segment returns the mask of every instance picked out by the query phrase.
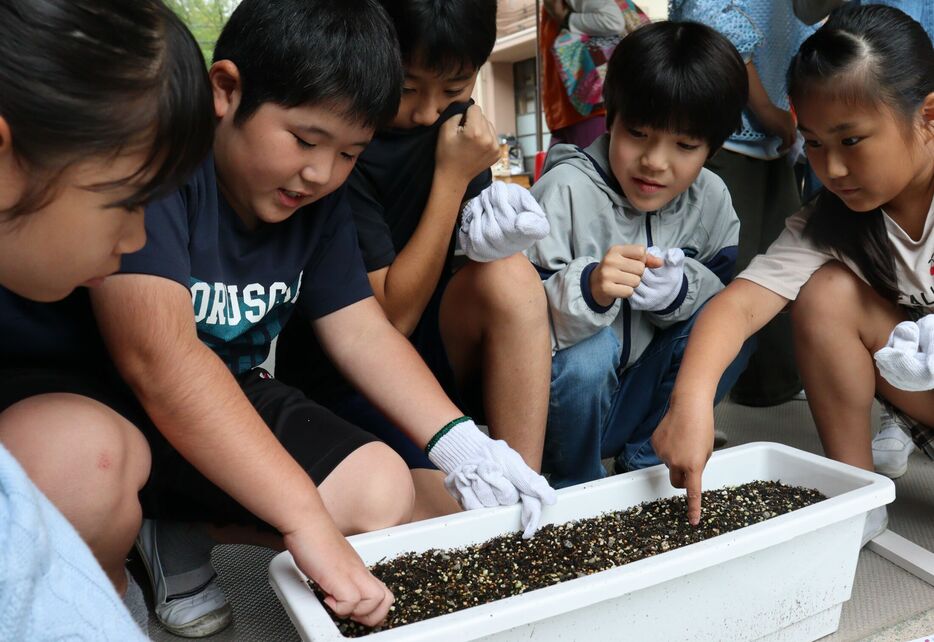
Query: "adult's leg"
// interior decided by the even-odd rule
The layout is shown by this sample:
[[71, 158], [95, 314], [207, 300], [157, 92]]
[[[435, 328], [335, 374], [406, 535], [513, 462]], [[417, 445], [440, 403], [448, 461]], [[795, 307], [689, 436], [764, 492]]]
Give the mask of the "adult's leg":
[[443, 296], [439, 314], [440, 334], [459, 390], [467, 390], [480, 384], [485, 417], [493, 437], [507, 441], [535, 471], [540, 469], [546, 422], [551, 367], [550, 328], [545, 293], [538, 273], [522, 254], [487, 263], [470, 262], [455, 273]]
[[[754, 256], [765, 251], [781, 232], [786, 218], [800, 208], [800, 198], [793, 171], [784, 158], [768, 161], [753, 158], [722, 149], [706, 165], [724, 180], [730, 192], [733, 205], [741, 223], [736, 271], [744, 269]], [[758, 348], [749, 361], [746, 371], [741, 375], [732, 392], [732, 398], [739, 403], [758, 406], [772, 405], [786, 401], [802, 388], [794, 359], [791, 323], [788, 314], [780, 314], [757, 333]]]
[[802, 289], [792, 308], [796, 351], [810, 406], [826, 456], [869, 470], [873, 469], [870, 444], [870, 408], [877, 391], [905, 412], [925, 424], [934, 426], [934, 391], [911, 393], [895, 389], [878, 375], [873, 359], [874, 353], [885, 345], [894, 326], [905, 319], [905, 313], [895, 304], [885, 300], [841, 263], [831, 262], [817, 271]]
[[616, 371], [619, 365], [621, 347], [613, 329], [608, 327], [588, 338], [555, 354], [552, 363], [551, 392], [542, 466], [542, 470], [549, 474], [551, 483], [556, 489], [601, 478], [606, 474], [601, 459], [601, 444], [603, 430], [618, 383]]
[[112, 409], [90, 398], [68, 393], [54, 393], [33, 396], [12, 405], [0, 414], [0, 440], [19, 462], [36, 485], [63, 514], [87, 543], [120, 594], [126, 589], [125, 560], [139, 529], [142, 518], [138, 495], [150, 472], [150, 453], [145, 440], [136, 427]]

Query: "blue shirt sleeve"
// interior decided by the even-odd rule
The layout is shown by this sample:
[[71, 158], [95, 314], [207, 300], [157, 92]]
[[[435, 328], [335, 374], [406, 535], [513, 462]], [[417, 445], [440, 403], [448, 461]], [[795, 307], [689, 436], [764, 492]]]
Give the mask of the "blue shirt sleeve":
[[345, 190], [341, 190], [335, 206], [328, 214], [327, 229], [305, 267], [298, 304], [308, 318], [314, 320], [373, 295], [359, 246], [352, 214]]
[[186, 185], [166, 197], [147, 206], [145, 212], [146, 245], [139, 251], [122, 257], [120, 273], [155, 275], [181, 283], [186, 289], [190, 286], [191, 262], [189, 251], [190, 230], [188, 205], [192, 195], [191, 185]]

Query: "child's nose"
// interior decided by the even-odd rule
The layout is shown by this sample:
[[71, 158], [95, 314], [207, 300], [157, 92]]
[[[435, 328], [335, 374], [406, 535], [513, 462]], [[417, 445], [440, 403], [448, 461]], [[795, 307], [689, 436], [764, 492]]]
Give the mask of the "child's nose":
[[306, 165], [300, 173], [302, 180], [308, 183], [319, 185], [327, 184], [330, 180], [334, 164], [334, 159], [330, 157], [326, 159], [319, 159], [313, 164]]
[[667, 166], [667, 159], [663, 151], [657, 147], [654, 147], [647, 150], [642, 157], [642, 164], [644, 168], [653, 171], [663, 171]]
[[415, 124], [422, 126], [429, 126], [434, 124], [437, 120], [441, 113], [440, 103], [432, 99], [427, 99], [422, 101], [418, 104], [413, 112], [412, 119]]
[[128, 254], [138, 251], [144, 247], [146, 240], [146, 234], [144, 220], [144, 208], [140, 207], [131, 213], [127, 214], [127, 219], [123, 227], [121, 236], [115, 249], [116, 253], [121, 254]]
[[848, 170], [841, 156], [829, 150], [826, 156], [826, 169], [828, 178], [832, 179], [845, 177], [848, 173]]

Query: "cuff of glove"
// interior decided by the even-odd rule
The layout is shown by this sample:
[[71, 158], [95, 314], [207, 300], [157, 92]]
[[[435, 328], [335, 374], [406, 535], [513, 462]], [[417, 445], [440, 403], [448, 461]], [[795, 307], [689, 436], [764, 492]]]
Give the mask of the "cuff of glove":
[[489, 438], [479, 430], [471, 418], [465, 416], [454, 420], [438, 431], [425, 448], [425, 452], [431, 462], [448, 475], [464, 463], [476, 459], [482, 453]]
[[679, 308], [683, 303], [688, 293], [689, 284], [686, 275], [682, 275], [682, 283], [677, 293], [672, 301], [666, 306], [659, 310], [654, 311], [655, 314], [662, 315], [670, 314]]

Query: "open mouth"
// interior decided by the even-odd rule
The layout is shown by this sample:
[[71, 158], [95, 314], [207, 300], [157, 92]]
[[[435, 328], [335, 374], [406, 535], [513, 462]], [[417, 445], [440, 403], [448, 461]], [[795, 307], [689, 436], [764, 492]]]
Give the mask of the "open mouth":
[[282, 203], [288, 207], [298, 207], [302, 202], [310, 197], [310, 195], [305, 193], [279, 188], [278, 191], [279, 198]]

